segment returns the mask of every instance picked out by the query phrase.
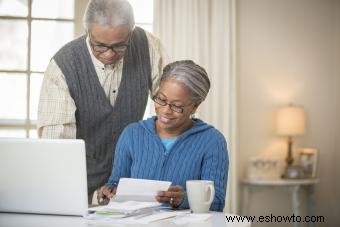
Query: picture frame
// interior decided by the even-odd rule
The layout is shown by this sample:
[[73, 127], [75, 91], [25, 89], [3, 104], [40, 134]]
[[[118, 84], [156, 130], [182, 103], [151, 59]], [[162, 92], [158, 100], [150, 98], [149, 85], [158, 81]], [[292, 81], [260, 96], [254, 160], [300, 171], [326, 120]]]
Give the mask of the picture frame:
[[302, 166], [298, 165], [293, 165], [291, 166], [287, 166], [283, 178], [290, 179], [303, 179], [304, 177], [304, 170]]
[[318, 157], [318, 150], [315, 148], [301, 148], [299, 152], [299, 165], [302, 167], [304, 178], [316, 178], [317, 173]]

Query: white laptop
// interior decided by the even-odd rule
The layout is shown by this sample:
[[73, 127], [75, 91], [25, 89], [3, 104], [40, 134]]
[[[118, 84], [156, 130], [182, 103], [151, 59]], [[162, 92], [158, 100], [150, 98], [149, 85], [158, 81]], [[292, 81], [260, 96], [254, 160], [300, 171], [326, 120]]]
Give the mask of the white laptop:
[[34, 213], [45, 214], [70, 215], [82, 216], [86, 214], [88, 208], [86, 163], [85, 144], [83, 140], [65, 140], [33, 139], [18, 139], [0, 138], [0, 212]]

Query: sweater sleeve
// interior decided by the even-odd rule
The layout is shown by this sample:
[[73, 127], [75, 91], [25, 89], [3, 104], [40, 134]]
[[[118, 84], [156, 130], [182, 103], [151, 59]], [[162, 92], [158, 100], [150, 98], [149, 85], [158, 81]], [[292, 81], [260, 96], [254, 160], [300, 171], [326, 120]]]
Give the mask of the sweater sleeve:
[[131, 132], [131, 127], [126, 127], [123, 131], [117, 143], [114, 158], [114, 162], [112, 170], [111, 175], [106, 185], [110, 187], [117, 187], [119, 180], [119, 179], [124, 177], [129, 178], [131, 174], [131, 166], [132, 162], [131, 149], [131, 142], [132, 140], [130, 130]]
[[223, 211], [225, 203], [226, 189], [228, 174], [229, 161], [228, 154], [227, 145], [223, 135], [217, 132], [213, 134], [211, 139], [212, 143], [210, 143], [206, 153], [204, 156], [202, 166], [202, 171], [201, 180], [210, 180], [214, 181], [215, 193], [215, 197], [211, 205], [210, 210], [217, 211]]

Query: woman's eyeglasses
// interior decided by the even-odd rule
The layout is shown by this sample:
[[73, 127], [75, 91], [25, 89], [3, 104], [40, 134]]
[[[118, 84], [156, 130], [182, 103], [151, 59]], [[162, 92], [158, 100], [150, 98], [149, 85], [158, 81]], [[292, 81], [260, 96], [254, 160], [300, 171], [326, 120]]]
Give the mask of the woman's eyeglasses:
[[153, 99], [154, 102], [162, 106], [166, 106], [168, 105], [172, 111], [176, 112], [177, 113], [182, 113], [184, 112], [184, 108], [187, 106], [193, 105], [191, 104], [193, 103], [183, 106], [179, 106], [172, 104], [168, 103], [166, 100], [161, 98], [157, 96], [154, 96]]

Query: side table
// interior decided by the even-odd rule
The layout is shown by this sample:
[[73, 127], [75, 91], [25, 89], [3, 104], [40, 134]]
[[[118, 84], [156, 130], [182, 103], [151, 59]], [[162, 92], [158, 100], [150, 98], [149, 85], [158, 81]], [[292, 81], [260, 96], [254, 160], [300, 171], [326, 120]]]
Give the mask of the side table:
[[[293, 213], [296, 216], [300, 216], [300, 201], [299, 192], [302, 188], [306, 191], [307, 195], [307, 208], [308, 208], [307, 212], [309, 216], [315, 215], [315, 211], [314, 190], [314, 186], [320, 181], [317, 179], [288, 179], [262, 180], [244, 179], [242, 181], [243, 189], [242, 200], [242, 204], [241, 211], [242, 215], [249, 215], [249, 198], [251, 193], [254, 189], [279, 188], [285, 188], [291, 193], [291, 197]], [[295, 227], [299, 226], [299, 222], [294, 222]], [[312, 225], [316, 223], [308, 222], [309, 226], [314, 226]]]

